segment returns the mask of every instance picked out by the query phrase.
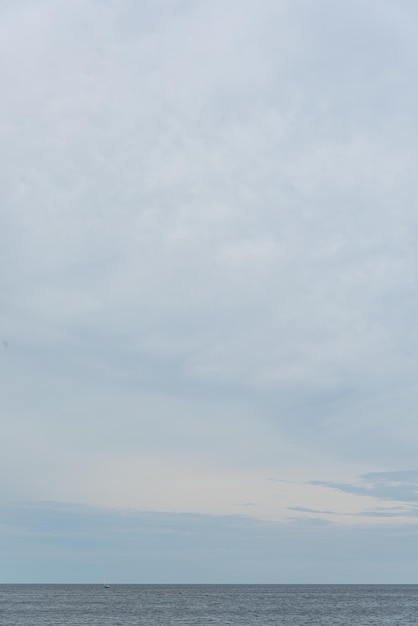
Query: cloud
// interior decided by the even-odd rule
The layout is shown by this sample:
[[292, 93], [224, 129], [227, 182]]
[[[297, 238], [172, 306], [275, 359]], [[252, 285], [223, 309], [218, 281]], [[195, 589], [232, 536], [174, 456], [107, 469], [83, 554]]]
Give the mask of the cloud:
[[[402, 478], [398, 486], [376, 478], [376, 470], [414, 468], [416, 453], [416, 228], [416, 40], [411, 27], [417, 10], [406, 2], [352, 3], [336, 9], [332, 2], [270, 2], [141, 2], [97, 3], [41, 0], [36, 5], [3, 3], [0, 12], [1, 143], [0, 228], [1, 337], [10, 345], [0, 356], [2, 422], [0, 442], [1, 490], [5, 496], [175, 511], [230, 514], [238, 502], [253, 502], [252, 515], [270, 519], [315, 510], [361, 517], [372, 508], [373, 498], [414, 502], [414, 485]], [[291, 481], [279, 485], [268, 482], [271, 476]], [[369, 476], [354, 484], [355, 475]]]
[[373, 510], [367, 511], [362, 511], [359, 515], [367, 516], [386, 517], [416, 517], [418, 514], [417, 503], [418, 505], [418, 472], [415, 470], [407, 471], [375, 472], [362, 475], [357, 483], [335, 483], [331, 481], [311, 481], [311, 485], [323, 487], [358, 496], [365, 496], [368, 498], [373, 498], [378, 502], [384, 503], [388, 501], [399, 504], [396, 506], [383, 508], [379, 507]]
[[1, 503], [2, 530], [0, 537], [4, 569], [2, 582], [32, 582], [101, 583], [106, 569], [113, 583], [285, 583], [392, 583], [408, 581], [413, 574], [416, 557], [414, 547], [416, 533], [415, 529], [395, 528], [391, 530], [359, 529], [342, 530], [327, 523], [312, 520], [281, 524], [259, 522], [238, 516], [214, 516], [111, 510], [52, 502]]

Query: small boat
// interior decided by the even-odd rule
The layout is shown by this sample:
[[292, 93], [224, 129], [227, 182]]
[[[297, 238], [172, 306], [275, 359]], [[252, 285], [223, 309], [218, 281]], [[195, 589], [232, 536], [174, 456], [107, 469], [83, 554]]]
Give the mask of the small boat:
[[107, 589], [110, 587], [110, 586], [107, 579], [107, 573], [105, 577], [104, 588]]

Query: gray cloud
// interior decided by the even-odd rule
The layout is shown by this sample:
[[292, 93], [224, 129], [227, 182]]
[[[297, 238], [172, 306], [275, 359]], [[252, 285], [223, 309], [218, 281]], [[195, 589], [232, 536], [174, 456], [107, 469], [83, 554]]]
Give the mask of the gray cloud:
[[[416, 139], [417, 119], [415, 8], [406, 2], [350, 2], [336, 8], [332, 2], [213, 2], [82, 2], [41, 0], [35, 3], [3, 3], [0, 12], [1, 143], [0, 154], [0, 275], [2, 336], [10, 346], [0, 354], [2, 424], [0, 442], [1, 493], [9, 497], [82, 500], [103, 489], [95, 483], [86, 497], [73, 477], [97, 475], [111, 463], [114, 480], [108, 496], [112, 505], [130, 476], [140, 502], [156, 467], [142, 468], [143, 458], [169, 459], [165, 473], [226, 470], [293, 477], [359, 473], [358, 468], [408, 468], [414, 465], [418, 432], [415, 423], [417, 365]], [[323, 480], [316, 483], [350, 494], [415, 502], [415, 482], [371, 473], [358, 484]], [[229, 494], [228, 501], [254, 502], [254, 493]], [[214, 503], [218, 492], [214, 488], [207, 500]]]
[[288, 510], [297, 512], [306, 513], [312, 513], [316, 515], [340, 515], [340, 514], [330, 510], [325, 510], [315, 509], [307, 507], [301, 507], [298, 506], [294, 507], [288, 507]]
[[407, 471], [375, 472], [362, 475], [358, 483], [337, 483], [330, 481], [313, 481], [309, 484], [327, 487], [355, 495], [370, 496], [384, 500], [392, 500], [407, 503], [418, 503], [418, 471], [413, 470]]
[[392, 583], [408, 581], [413, 574], [416, 561], [416, 530], [407, 528], [379, 529], [344, 529], [319, 521], [311, 520], [282, 524], [261, 523], [238, 516], [212, 516], [108, 510], [60, 503], [25, 503], [15, 504], [2, 502], [1, 506], [2, 530], [0, 537], [3, 567], [2, 582], [74, 582], [94, 583], [103, 581], [103, 571], [108, 570], [113, 582], [154, 583], [210, 582], [239, 583], [331, 583]]

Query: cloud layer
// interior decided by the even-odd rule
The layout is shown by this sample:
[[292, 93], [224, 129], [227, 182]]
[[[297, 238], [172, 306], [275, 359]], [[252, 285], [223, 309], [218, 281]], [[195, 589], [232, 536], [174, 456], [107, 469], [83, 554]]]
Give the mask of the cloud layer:
[[115, 2], [38, 0], [34, 3], [2, 3], [0, 10], [0, 166], [0, 270], [1, 374], [0, 493], [6, 499], [47, 500], [179, 514], [240, 515], [272, 521], [314, 517], [347, 525], [412, 524], [415, 487], [416, 447], [417, 355], [417, 114], [415, 8], [408, 2], [308, 2], [176, 1]]
[[301, 521], [296, 524], [271, 524], [236, 516], [178, 515], [109, 510], [54, 503], [2, 504], [0, 508], [2, 523], [0, 542], [2, 553], [1, 583], [101, 583], [106, 569], [113, 584], [124, 583], [283, 583], [291, 584], [310, 583], [406, 583], [416, 580], [416, 530], [343, 528], [323, 522]]

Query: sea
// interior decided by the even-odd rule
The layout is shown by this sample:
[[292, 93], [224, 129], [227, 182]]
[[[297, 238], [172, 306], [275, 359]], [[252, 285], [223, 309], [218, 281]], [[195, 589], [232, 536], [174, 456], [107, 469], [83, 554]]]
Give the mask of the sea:
[[232, 626], [385, 626], [418, 626], [418, 586], [411, 585], [113, 585], [108, 590], [102, 585], [39, 585], [0, 585], [0, 626], [135, 626], [199, 626], [203, 625]]

